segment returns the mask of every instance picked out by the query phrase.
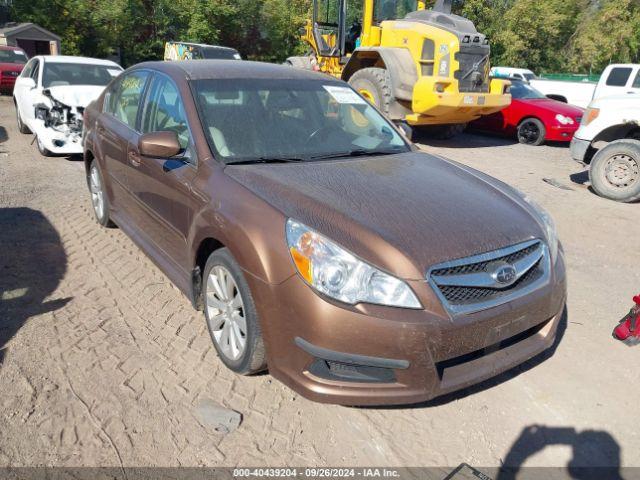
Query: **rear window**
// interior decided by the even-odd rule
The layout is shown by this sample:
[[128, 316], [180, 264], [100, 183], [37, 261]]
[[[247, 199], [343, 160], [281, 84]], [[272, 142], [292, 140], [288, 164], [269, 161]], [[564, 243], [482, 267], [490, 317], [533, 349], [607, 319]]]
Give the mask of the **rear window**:
[[23, 51], [19, 50], [14, 50], [10, 49], [6, 50], [1, 48], [0, 53], [0, 63], [6, 63], [25, 64], [28, 59], [26, 55]]
[[606, 82], [606, 86], [613, 86], [624, 87], [627, 83], [631, 74], [632, 70], [631, 68], [621, 67], [617, 67], [612, 69]]

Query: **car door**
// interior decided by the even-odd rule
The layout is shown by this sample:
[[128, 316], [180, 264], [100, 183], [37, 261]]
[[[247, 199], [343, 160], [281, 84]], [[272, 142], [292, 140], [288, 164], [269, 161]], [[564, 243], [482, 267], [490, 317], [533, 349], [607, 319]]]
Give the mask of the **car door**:
[[95, 126], [98, 153], [103, 162], [104, 174], [108, 177], [106, 182], [111, 205], [116, 214], [131, 217], [133, 212], [131, 206], [132, 201], [131, 194], [128, 188], [128, 171], [130, 163], [129, 154], [129, 144], [136, 143], [139, 137], [138, 126], [138, 117], [140, 104], [150, 75], [149, 71], [143, 70], [137, 70], [124, 74], [115, 82], [111, 85], [105, 95], [102, 113], [97, 117]]
[[20, 76], [16, 81], [14, 88], [14, 92], [16, 100], [20, 113], [22, 121], [28, 126], [32, 128], [35, 117], [35, 106], [36, 101], [41, 95], [41, 90], [39, 81], [42, 61], [38, 58], [34, 58], [30, 63], [32, 65], [27, 65], [29, 69], [25, 68]]
[[16, 80], [13, 91], [13, 95], [17, 104], [21, 105], [22, 100], [28, 87], [26, 84], [25, 80], [30, 77], [32, 71], [35, 65], [39, 59], [35, 58], [28, 61], [24, 68]]
[[132, 155], [130, 159], [137, 158], [130, 163], [129, 186], [143, 213], [139, 220], [158, 248], [184, 273], [188, 271], [187, 244], [187, 237], [192, 214], [191, 184], [197, 173], [196, 157], [192, 145], [192, 138], [180, 92], [175, 83], [168, 77], [160, 73], [155, 73], [148, 90], [141, 113], [141, 133], [172, 131], [177, 133], [183, 152], [176, 158], [154, 158], [140, 156], [137, 142], [129, 144]]

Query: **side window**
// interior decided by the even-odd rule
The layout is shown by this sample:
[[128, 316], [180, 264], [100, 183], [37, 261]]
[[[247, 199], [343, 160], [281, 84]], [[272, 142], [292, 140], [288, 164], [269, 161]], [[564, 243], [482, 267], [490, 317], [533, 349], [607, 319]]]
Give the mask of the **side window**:
[[30, 77], [35, 65], [38, 61], [39, 60], [33, 59], [27, 63], [20, 75], [22, 78], [26, 78]]
[[190, 140], [190, 135], [183, 103], [179, 92], [173, 81], [162, 75], [156, 75], [154, 79], [148, 96], [143, 109], [142, 120], [142, 132], [146, 133], [162, 131], [172, 131], [177, 134], [182, 148], [185, 149], [189, 146]]
[[149, 73], [147, 72], [133, 72], [123, 76], [118, 83], [114, 85], [115, 89], [109, 94], [107, 109], [113, 116], [135, 130], [137, 116], [141, 99]]
[[640, 88], [640, 70], [638, 70], [638, 72], [636, 75], [636, 76], [632, 85], [632, 88]]
[[41, 62], [37, 61], [36, 62], [34, 65], [33, 71], [31, 72], [30, 77], [31, 78], [36, 82], [36, 86], [38, 84], [38, 80], [40, 68], [40, 63]]
[[606, 82], [606, 86], [611, 86], [624, 87], [627, 83], [633, 69], [626, 67], [617, 67], [612, 69]]

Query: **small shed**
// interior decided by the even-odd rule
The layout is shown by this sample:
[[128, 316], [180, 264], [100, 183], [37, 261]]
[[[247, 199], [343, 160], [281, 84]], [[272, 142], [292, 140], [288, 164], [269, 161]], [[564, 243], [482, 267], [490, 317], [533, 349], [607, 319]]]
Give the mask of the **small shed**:
[[30, 57], [38, 55], [60, 54], [60, 37], [49, 31], [33, 23], [17, 23], [13, 22], [0, 26], [0, 45], [16, 46], [22, 48], [27, 54]]

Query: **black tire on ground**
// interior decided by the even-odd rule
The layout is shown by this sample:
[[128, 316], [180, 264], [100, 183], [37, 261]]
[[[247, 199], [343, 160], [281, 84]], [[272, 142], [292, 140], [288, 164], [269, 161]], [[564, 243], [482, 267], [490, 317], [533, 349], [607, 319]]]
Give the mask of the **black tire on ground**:
[[439, 126], [427, 127], [433, 137], [439, 140], [447, 140], [452, 138], [464, 132], [467, 124], [454, 124], [450, 125], [443, 125]]
[[[220, 359], [231, 370], [242, 375], [249, 375], [257, 373], [266, 369], [266, 353], [254, 301], [249, 287], [240, 267], [228, 249], [222, 248], [212, 253], [207, 261], [204, 271], [202, 285], [202, 299], [206, 321], [212, 341]], [[208, 280], [213, 268], [220, 266], [230, 273], [243, 304], [242, 313], [246, 321], [245, 344], [244, 350], [240, 357], [236, 359], [229, 358], [217, 341], [214, 335], [213, 324], [210, 315], [210, 310], [207, 306], [207, 294], [213, 290]]]
[[540, 146], [545, 142], [546, 130], [542, 122], [536, 118], [530, 117], [522, 120], [518, 126], [517, 133], [517, 138], [519, 143], [534, 146]]
[[[92, 205], [95, 217], [98, 224], [106, 228], [116, 228], [116, 224], [110, 219], [110, 203], [104, 183], [104, 177], [97, 161], [94, 160], [90, 165], [87, 180], [88, 185], [91, 196]], [[102, 192], [102, 199], [103, 205], [102, 212], [99, 211], [94, 200], [95, 189], [92, 183], [94, 180], [92, 175], [97, 175], [97, 179], [99, 183], [99, 187]]]
[[379, 109], [383, 114], [388, 115], [393, 98], [390, 74], [386, 69], [380, 68], [366, 68], [355, 72], [348, 82], [351, 86]]
[[37, 148], [40, 154], [45, 157], [51, 157], [55, 155], [47, 149], [40, 141], [40, 140], [37, 136], [36, 138], [36, 142]]
[[629, 203], [640, 200], [640, 141], [629, 139], [613, 141], [597, 152], [591, 161], [589, 175], [593, 190], [602, 197], [621, 202]]
[[16, 116], [17, 124], [19, 132], [23, 134], [27, 134], [31, 133], [30, 129], [22, 122], [21, 116], [16, 102], [14, 101]]

